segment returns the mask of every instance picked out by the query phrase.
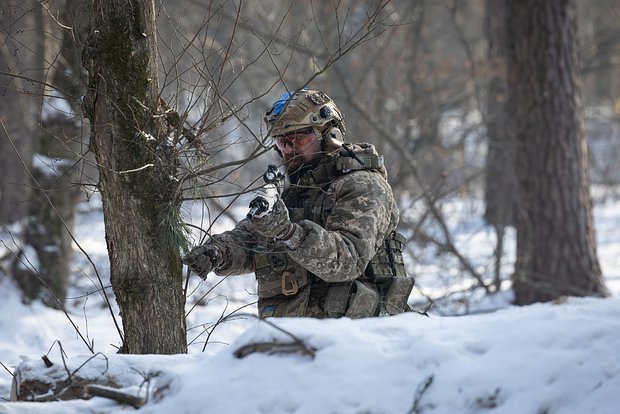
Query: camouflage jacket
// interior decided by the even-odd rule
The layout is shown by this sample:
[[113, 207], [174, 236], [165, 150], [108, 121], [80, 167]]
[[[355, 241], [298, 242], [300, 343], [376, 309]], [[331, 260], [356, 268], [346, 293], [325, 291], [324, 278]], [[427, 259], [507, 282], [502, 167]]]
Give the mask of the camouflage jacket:
[[[298, 181], [285, 190], [282, 196], [292, 221], [300, 226], [302, 233], [293, 247], [267, 240], [253, 232], [247, 219], [240, 222], [234, 229], [212, 237], [209, 242], [218, 244], [223, 251], [223, 261], [214, 271], [220, 275], [244, 274], [254, 271], [257, 276], [260, 316], [313, 316], [317, 317], [342, 316], [346, 311], [346, 306], [338, 303], [338, 294], [346, 302], [354, 281], [366, 281], [364, 273], [369, 263], [388, 235], [395, 230], [399, 218], [399, 214], [382, 160], [371, 144], [360, 144], [351, 148], [355, 154], [342, 150], [336, 150], [323, 156], [313, 169], [306, 171]], [[326, 305], [325, 301], [328, 296], [335, 299], [329, 302], [337, 305]], [[364, 314], [351, 314], [352, 317], [373, 316]], [[366, 288], [358, 283], [357, 290]]]

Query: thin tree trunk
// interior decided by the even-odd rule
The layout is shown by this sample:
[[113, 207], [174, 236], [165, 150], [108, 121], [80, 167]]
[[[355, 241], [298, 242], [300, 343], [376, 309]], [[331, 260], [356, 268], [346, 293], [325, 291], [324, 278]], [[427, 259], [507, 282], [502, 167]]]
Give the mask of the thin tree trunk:
[[[75, 124], [75, 120], [67, 120], [68, 113], [42, 108], [39, 104], [38, 109], [46, 114], [36, 123], [42, 125], [36, 136], [36, 152], [50, 158], [48, 162], [42, 161], [34, 163], [31, 170], [33, 177], [30, 187], [36, 190], [29, 205], [29, 221], [24, 230], [24, 243], [34, 249], [39, 265], [35, 272], [22, 270], [19, 261], [14, 262], [14, 274], [27, 297], [33, 299], [39, 297], [49, 307], [62, 308], [65, 301], [73, 247], [69, 232], [73, 229], [77, 201], [79, 200], [79, 189], [77, 185], [77, 171], [72, 167], [76, 160], [73, 152], [68, 150], [72, 139], [80, 134], [80, 130]], [[31, 75], [41, 82], [41, 96], [52, 96], [53, 91], [49, 85], [53, 83], [57, 86], [56, 78], [60, 69], [54, 65], [66, 52], [60, 39], [68, 33], [47, 15], [43, 5], [36, 3], [31, 13], [35, 19], [32, 32], [31, 47], [34, 53], [36, 71]], [[55, 2], [54, 7], [65, 12], [66, 1]], [[32, 257], [25, 257], [26, 260], [36, 260]], [[68, 90], [61, 86], [62, 91]]]
[[[34, 16], [30, 13], [23, 13], [22, 9], [26, 9], [30, 3], [26, 2], [20, 7], [12, 4], [5, 4], [0, 14], [0, 25], [4, 29], [0, 31], [0, 67], [10, 75], [0, 74], [0, 141], [0, 223], [6, 225], [27, 217], [31, 193], [28, 171], [31, 165], [35, 128], [33, 127], [38, 110], [32, 100], [24, 91], [29, 86], [28, 82], [17, 75], [24, 74], [25, 68], [32, 69], [33, 54], [23, 46], [30, 43], [27, 29], [34, 26]], [[26, 165], [21, 164], [20, 156]], [[33, 99], [37, 102], [41, 101], [37, 98]]]
[[512, 112], [515, 116], [517, 143], [517, 172], [519, 180], [520, 208], [517, 227], [517, 259], [514, 286], [517, 304], [523, 304], [552, 300], [563, 295], [607, 295], [597, 258], [592, 216], [592, 206], [589, 188], [586, 147], [578, 77], [579, 69], [576, 53], [576, 22], [574, 2], [566, 0], [524, 0], [508, 3], [507, 27], [510, 38], [509, 55], [509, 87]]
[[506, 11], [506, 0], [486, 0], [485, 7], [485, 31], [488, 44], [487, 56], [491, 71], [488, 80], [485, 101], [486, 107], [484, 120], [486, 126], [488, 145], [485, 170], [485, 218], [488, 223], [492, 224], [496, 232], [496, 238], [494, 286], [497, 291], [501, 286], [501, 260], [503, 255], [505, 227], [515, 225], [515, 214], [517, 203], [517, 182], [514, 169], [515, 161], [515, 143], [514, 128], [507, 123], [511, 120], [507, 113], [506, 56], [506, 39], [507, 33], [505, 29]]
[[511, 120], [507, 113], [506, 56], [506, 32], [505, 28], [506, 0], [486, 0], [485, 30], [488, 43], [488, 56], [491, 72], [487, 85], [485, 120], [488, 140], [485, 177], [485, 199], [486, 203], [485, 218], [491, 224], [502, 229], [515, 223], [514, 214], [516, 206], [516, 189], [517, 185], [514, 168], [515, 153], [513, 127], [507, 124]]
[[157, 116], [159, 88], [157, 74], [157, 52], [154, 3], [149, 0], [94, 0], [92, 8], [92, 34], [85, 47], [84, 63], [89, 71], [91, 91], [87, 104], [92, 133], [91, 142], [99, 165], [100, 187], [103, 201], [106, 238], [110, 259], [111, 283], [119, 305], [123, 322], [124, 338], [121, 352], [166, 354], [187, 352], [181, 267], [177, 233], [180, 204], [175, 179], [177, 162], [172, 148], [167, 144], [165, 132]]

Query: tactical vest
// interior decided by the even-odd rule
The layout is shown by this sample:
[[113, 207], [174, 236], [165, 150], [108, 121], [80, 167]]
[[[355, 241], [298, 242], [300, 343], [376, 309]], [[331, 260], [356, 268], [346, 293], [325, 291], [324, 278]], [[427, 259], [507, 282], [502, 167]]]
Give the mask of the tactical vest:
[[[400, 313], [408, 309], [407, 300], [415, 282], [406, 275], [402, 254], [407, 239], [393, 230], [385, 239], [382, 246], [371, 260], [363, 274], [355, 282], [327, 283], [306, 270], [290, 258], [284, 249], [274, 251], [271, 244], [258, 246], [254, 258], [258, 289], [260, 317], [286, 316], [336, 317], [345, 316], [356, 318]], [[289, 210], [291, 221], [309, 220], [324, 226], [337, 199], [330, 183], [340, 176], [360, 169], [379, 170], [383, 167], [383, 157], [371, 151], [369, 144], [359, 144], [366, 151], [339, 157], [319, 165], [316, 169], [306, 172], [296, 185], [284, 191], [282, 197]]]

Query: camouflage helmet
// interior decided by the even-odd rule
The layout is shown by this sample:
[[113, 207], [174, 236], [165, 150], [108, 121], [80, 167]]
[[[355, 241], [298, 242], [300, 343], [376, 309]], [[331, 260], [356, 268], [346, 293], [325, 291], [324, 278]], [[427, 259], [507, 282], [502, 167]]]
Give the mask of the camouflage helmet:
[[296, 130], [311, 127], [316, 127], [321, 134], [330, 127], [335, 126], [344, 134], [345, 132], [345, 124], [341, 113], [333, 101], [325, 93], [315, 90], [304, 89], [291, 93], [284, 93], [265, 114], [264, 121], [271, 136], [283, 135]]

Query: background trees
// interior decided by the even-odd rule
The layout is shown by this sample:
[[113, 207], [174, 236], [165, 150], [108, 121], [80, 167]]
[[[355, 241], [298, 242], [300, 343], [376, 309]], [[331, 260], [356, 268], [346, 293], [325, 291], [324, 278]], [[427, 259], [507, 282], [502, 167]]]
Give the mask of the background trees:
[[1, 144], [0, 222], [7, 225], [19, 222], [25, 223], [22, 238], [23, 243], [14, 253], [7, 266], [28, 299], [41, 297], [47, 305], [62, 309], [66, 294], [70, 260], [72, 256], [71, 233], [80, 186], [80, 179], [89, 174], [89, 169], [80, 161], [85, 125], [81, 122], [79, 102], [79, 70], [75, 56], [77, 52], [75, 40], [80, 30], [80, 12], [79, 1], [54, 1], [56, 17], [72, 26], [62, 26], [45, 4], [36, 1], [10, 2], [2, 3], [0, 61], [4, 70], [0, 75], [2, 79], [1, 120], [4, 127], [0, 128]]
[[517, 303], [524, 304], [555, 299], [562, 295], [606, 295], [606, 291], [596, 253], [596, 245], [593, 226], [585, 139], [576, 43], [576, 9], [573, 1], [549, 1], [542, 5], [536, 1], [525, 1], [517, 3], [509, 3], [507, 24], [509, 36], [508, 58], [510, 107], [514, 118], [516, 145], [516, 170], [519, 181], [518, 192], [519, 207], [517, 219], [517, 259], [513, 286]]
[[[618, 152], [618, 26], [619, 1], [597, 0], [594, 8], [579, 3], [579, 48], [586, 120], [580, 123], [581, 110], [575, 102], [577, 59], [571, 76], [534, 63], [537, 38], [519, 39], [533, 55], [515, 55], [507, 65], [504, 36], [517, 34], [512, 25], [529, 10], [521, 2], [504, 11], [502, 1], [380, 1], [300, 2], [268, 0], [259, 2], [194, 0], [127, 3], [115, 0], [92, 2], [94, 14], [87, 11], [91, 3], [70, 0], [42, 2], [2, 0], [0, 61], [1, 111], [0, 222], [14, 224], [10, 273], [35, 297], [45, 296], [46, 289], [28, 288], [30, 281], [48, 280], [43, 272], [53, 268], [60, 279], [67, 277], [71, 222], [77, 197], [89, 197], [97, 184], [103, 198], [114, 292], [123, 314], [126, 352], [181, 352], [182, 303], [191, 293], [188, 280], [182, 281], [178, 259], [185, 232], [182, 222], [188, 211], [201, 212], [191, 243], [199, 243], [223, 215], [235, 218], [231, 206], [240, 205], [273, 156], [261, 122], [263, 112], [282, 91], [308, 85], [326, 91], [345, 112], [349, 140], [375, 143], [387, 159], [392, 183], [402, 209], [401, 230], [408, 232], [412, 274], [418, 273], [427, 255], [442, 255], [462, 271], [445, 277], [454, 288], [438, 295], [425, 291], [423, 279], [418, 282], [418, 296], [430, 295], [435, 302], [473, 290], [489, 293], [509, 289], [516, 251], [501, 243], [521, 212], [543, 216], [550, 236], [543, 238], [548, 249], [565, 252], [556, 235], [568, 230], [557, 209], [571, 201], [578, 228], [571, 230], [579, 246], [569, 254], [597, 275], [588, 208], [586, 153], [580, 149], [580, 135], [551, 139], [542, 125], [526, 130], [515, 127], [503, 108], [508, 98], [506, 68], [519, 69], [516, 74], [562, 76], [572, 87], [552, 91], [567, 106], [559, 108], [574, 127], [584, 126], [591, 149], [589, 170], [596, 184], [610, 197], [620, 178], [613, 166]], [[484, 215], [496, 234], [496, 251], [483, 260], [473, 258], [451, 232], [451, 202], [458, 198], [473, 206], [467, 214]], [[516, 199], [516, 159], [512, 148], [518, 142], [536, 138], [549, 147], [548, 158], [563, 157], [561, 150], [573, 151], [563, 164], [569, 176], [539, 174], [522, 180], [526, 203]], [[546, 100], [526, 99], [525, 87], [512, 83], [511, 92], [517, 96], [509, 113], [523, 118], [544, 113]], [[553, 294], [597, 293], [565, 286], [593, 281], [582, 275], [560, 282], [559, 268], [546, 259], [545, 275], [565, 287]], [[144, 322], [165, 303], [172, 304], [166, 311], [166, 327]], [[43, 259], [59, 245], [53, 257], [59, 265], [32, 266], [24, 257]], [[163, 330], [176, 332], [169, 349], [150, 337]], [[537, 185], [566, 190], [553, 204]], [[56, 168], [49, 182], [36, 174], [31, 164]], [[519, 227], [520, 241], [542, 239]], [[97, 287], [112, 297], [105, 272]], [[62, 288], [48, 304], [64, 305]], [[533, 273], [520, 260], [517, 273], [529, 276]], [[89, 147], [83, 143], [93, 123]], [[442, 269], [436, 269], [432, 279], [444, 277]], [[564, 11], [549, 9], [549, 14], [564, 16]], [[476, 207], [484, 197], [487, 211]], [[157, 36], [150, 16], [157, 17]], [[15, 156], [14, 144], [26, 166]], [[570, 180], [576, 194], [565, 188]]]

